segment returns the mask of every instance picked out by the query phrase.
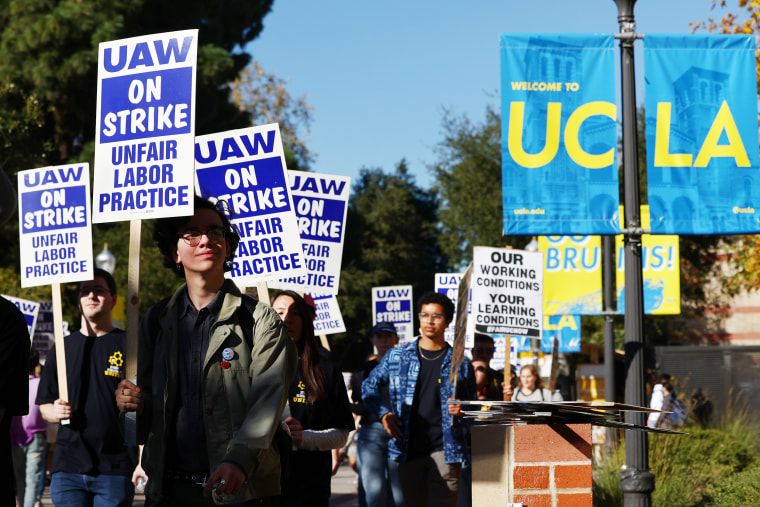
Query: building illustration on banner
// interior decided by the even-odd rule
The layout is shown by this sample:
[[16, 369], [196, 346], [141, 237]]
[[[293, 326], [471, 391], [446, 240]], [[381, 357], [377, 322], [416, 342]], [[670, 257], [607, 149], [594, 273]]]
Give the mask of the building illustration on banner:
[[508, 235], [518, 234], [613, 233], [618, 231], [618, 183], [615, 155], [617, 139], [615, 119], [613, 40], [611, 36], [503, 34], [501, 39], [502, 61], [502, 142], [504, 233]]
[[646, 63], [649, 75], [646, 90], [647, 184], [652, 218], [652, 231], [658, 234], [726, 234], [760, 231], [760, 159], [758, 155], [755, 50], [754, 36], [738, 35], [720, 38], [694, 35], [680, 39], [664, 35], [648, 36], [644, 42]]

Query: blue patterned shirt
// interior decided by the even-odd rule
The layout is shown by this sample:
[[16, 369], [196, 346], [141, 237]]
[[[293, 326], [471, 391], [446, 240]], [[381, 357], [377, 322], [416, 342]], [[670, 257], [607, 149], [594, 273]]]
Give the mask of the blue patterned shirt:
[[[400, 443], [397, 439], [390, 439], [388, 445], [389, 457], [401, 462], [406, 461], [409, 439], [410, 417], [420, 365], [417, 349], [419, 338], [415, 341], [388, 351], [378, 366], [374, 368], [362, 385], [362, 396], [366, 409], [376, 413], [380, 419], [389, 411], [382, 403], [380, 388], [386, 384], [389, 391], [392, 411], [402, 422], [403, 437]], [[442, 427], [445, 463], [464, 463], [466, 459], [466, 436], [468, 428], [463, 418], [451, 416], [448, 412], [447, 398], [467, 400], [476, 400], [476, 387], [473, 368], [469, 360], [465, 357], [459, 369], [456, 392], [454, 384], [450, 382], [450, 375], [452, 356], [452, 349], [448, 348], [441, 367], [440, 386], [441, 405], [443, 428]]]

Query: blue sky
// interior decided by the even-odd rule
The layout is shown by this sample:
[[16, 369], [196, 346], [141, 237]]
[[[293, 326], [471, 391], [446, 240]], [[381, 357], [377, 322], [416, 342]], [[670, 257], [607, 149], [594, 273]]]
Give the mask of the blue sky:
[[[437, 160], [435, 149], [442, 139], [442, 121], [444, 108], [477, 122], [482, 122], [487, 105], [499, 106], [499, 34], [504, 33], [617, 33], [617, 8], [613, 0], [473, 0], [466, 2], [447, 0], [419, 0], [372, 2], [365, 0], [275, 0], [272, 10], [264, 19], [263, 33], [246, 48], [266, 70], [289, 80], [288, 88], [292, 96], [306, 95], [307, 102], [314, 107], [313, 122], [306, 143], [317, 156], [312, 171], [357, 177], [362, 167], [379, 168], [391, 173], [402, 158], [406, 158], [418, 184], [427, 189], [433, 182], [428, 166]], [[710, 11], [711, 0], [639, 0], [634, 9], [638, 33], [691, 33], [690, 23], [720, 16], [721, 10]], [[636, 43], [637, 81], [643, 76], [641, 42]], [[637, 88], [639, 102], [643, 101], [643, 89]]]

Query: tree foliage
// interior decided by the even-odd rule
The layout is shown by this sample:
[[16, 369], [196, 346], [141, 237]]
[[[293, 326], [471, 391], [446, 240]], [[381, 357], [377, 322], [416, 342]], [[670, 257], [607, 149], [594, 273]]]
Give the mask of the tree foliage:
[[[250, 61], [250, 55], [237, 50], [260, 34], [263, 16], [269, 11], [272, 0], [229, 0], [214, 2], [199, 0], [152, 2], [144, 0], [127, 0], [119, 2], [83, 2], [79, 0], [61, 0], [54, 2], [39, 0], [0, 0], [0, 76], [19, 90], [24, 103], [30, 98], [37, 101], [44, 117], [39, 134], [51, 144], [37, 154], [35, 165], [44, 163], [54, 165], [67, 162], [72, 153], [72, 146], [89, 142], [94, 138], [96, 106], [98, 45], [102, 42], [141, 35], [199, 27], [199, 40], [197, 86], [196, 131], [200, 134], [250, 125], [247, 114], [229, 102], [229, 84]], [[0, 111], [0, 117], [23, 112], [20, 105], [15, 107], [8, 100], [0, 99], [0, 105], [8, 109]], [[20, 150], [35, 145], [33, 132], [25, 140], [19, 139], [13, 149]], [[24, 166], [6, 165], [5, 170], [10, 171], [29, 168]]]
[[345, 323], [350, 335], [336, 335], [334, 339], [336, 356], [355, 368], [371, 349], [368, 338], [372, 325], [371, 288], [377, 286], [412, 285], [414, 297], [433, 289], [435, 272], [445, 272], [447, 262], [438, 245], [437, 211], [438, 203], [434, 193], [420, 188], [408, 171], [406, 160], [401, 160], [393, 174], [387, 174], [379, 169], [362, 169], [359, 177], [353, 186], [348, 212], [343, 261], [338, 300]]
[[257, 61], [253, 60], [231, 84], [231, 102], [249, 115], [253, 124], [258, 125], [278, 123], [286, 153], [287, 162], [289, 170], [298, 169], [307, 170], [314, 159], [314, 155], [306, 146], [302, 135], [308, 135], [312, 119], [313, 107], [307, 103], [305, 94], [295, 100], [286, 88], [288, 81], [274, 74], [264, 71]]

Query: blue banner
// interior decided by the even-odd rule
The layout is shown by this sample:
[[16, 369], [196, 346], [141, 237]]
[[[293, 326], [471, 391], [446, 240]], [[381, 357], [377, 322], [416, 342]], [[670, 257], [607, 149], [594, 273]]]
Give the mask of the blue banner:
[[757, 91], [754, 35], [647, 35], [645, 39], [647, 172], [652, 234], [723, 234], [754, 233], [760, 231], [760, 189], [758, 148]]
[[541, 341], [541, 351], [547, 353], [551, 353], [553, 348], [554, 338], [559, 340], [559, 353], [576, 353], [581, 351], [581, 319], [579, 315], [553, 315], [551, 316], [545, 316], [545, 321]]
[[619, 233], [619, 194], [616, 159], [617, 137], [614, 66], [614, 40], [612, 35], [558, 34], [503, 34], [500, 41], [502, 97], [502, 144], [503, 230], [505, 235], [582, 235]]

